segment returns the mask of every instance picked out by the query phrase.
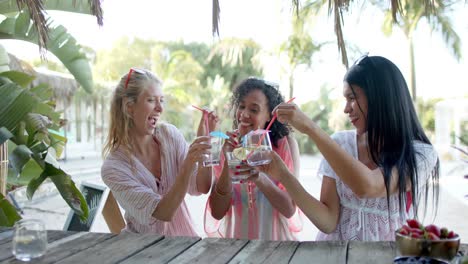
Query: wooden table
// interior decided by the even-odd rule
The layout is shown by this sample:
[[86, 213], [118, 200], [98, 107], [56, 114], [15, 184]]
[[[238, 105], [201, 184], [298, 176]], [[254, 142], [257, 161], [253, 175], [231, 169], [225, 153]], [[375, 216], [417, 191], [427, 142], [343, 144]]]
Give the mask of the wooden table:
[[[47, 253], [42, 257], [31, 262], [34, 263], [151, 263], [207, 263], [211, 264], [220, 263], [392, 263], [396, 253], [394, 242], [367, 242], [345, 241], [317, 242], [286, 242], [249, 240], [176, 237], [166, 237], [158, 235], [144, 235], [126, 234], [116, 235], [105, 233], [55, 231], [49, 230], [48, 235], [49, 244]], [[25, 263], [15, 259], [11, 252], [12, 229], [0, 229], [0, 263]], [[460, 249], [466, 256], [468, 253], [468, 244], [462, 244]]]

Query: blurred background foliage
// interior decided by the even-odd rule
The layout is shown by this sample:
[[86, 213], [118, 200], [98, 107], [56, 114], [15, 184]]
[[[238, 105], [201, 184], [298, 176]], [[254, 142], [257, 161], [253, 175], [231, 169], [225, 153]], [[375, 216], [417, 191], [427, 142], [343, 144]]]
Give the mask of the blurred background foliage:
[[[166, 42], [124, 37], [114, 43], [112, 48], [95, 52], [91, 49], [84, 48], [92, 65], [95, 82], [94, 94], [88, 94], [80, 89], [75, 95], [75, 102], [82, 101], [95, 105], [100, 104], [107, 107], [113, 89], [122, 75], [126, 74], [130, 67], [141, 67], [149, 69], [156, 73], [164, 82], [164, 90], [167, 98], [165, 112], [163, 116], [164, 120], [173, 124], [180, 129], [188, 141], [193, 140], [201, 116], [200, 112], [193, 109], [191, 105], [207, 107], [216, 111], [221, 118], [219, 130], [226, 131], [232, 129], [232, 114], [230, 110], [230, 101], [231, 91], [239, 81], [250, 76], [264, 77], [263, 68], [260, 62], [267, 56], [273, 56], [264, 52], [258, 44], [251, 40], [241, 39], [224, 39], [212, 45], [201, 43], [185, 43], [181, 41], [174, 41]], [[331, 92], [336, 90], [340, 91], [342, 87], [326, 83], [319, 87], [312, 87], [308, 89], [319, 89], [319, 96], [313, 96], [299, 107], [323, 129], [330, 134], [338, 130], [353, 129], [343, 112], [344, 101], [341, 97], [335, 98], [330, 96]], [[428, 99], [417, 98], [416, 107], [422, 124], [429, 137], [434, 141], [435, 131], [435, 106], [442, 98]], [[314, 61], [295, 58], [298, 54], [293, 51], [298, 48], [293, 45], [288, 46], [283, 44], [277, 52], [291, 56], [290, 61], [294, 67], [300, 63], [310, 65]], [[304, 135], [294, 133], [302, 154], [317, 154], [317, 147]], [[50, 61], [37, 61], [32, 62], [35, 67], [45, 67], [60, 72], [68, 72], [61, 64]], [[287, 99], [294, 86], [282, 87], [283, 96]], [[285, 71], [284, 79], [294, 80], [294, 69]], [[464, 124], [460, 137], [464, 138], [468, 137], [468, 127]], [[311, 58], [314, 52], [318, 52], [322, 45], [316, 44], [313, 52], [309, 52], [307, 56]], [[83, 122], [88, 122], [97, 119], [91, 118], [83, 118]], [[313, 41], [309, 37], [306, 41]]]
[[[209, 43], [185, 43], [181, 41], [161, 41], [150, 39], [123, 37], [114, 42], [113, 47], [96, 51], [87, 47], [81, 47], [92, 65], [93, 77], [95, 81], [94, 94], [89, 94], [79, 90], [75, 95], [75, 104], [83, 102], [94, 109], [101, 109], [98, 115], [94, 110], [86, 117], [81, 117], [79, 122], [92, 123], [106, 122], [108, 103], [113, 89], [121, 77], [128, 72], [130, 67], [140, 67], [152, 70], [164, 81], [164, 89], [166, 96], [166, 106], [163, 118], [180, 129], [189, 142], [193, 139], [201, 116], [200, 112], [193, 109], [191, 105], [210, 108], [216, 111], [221, 118], [220, 130], [224, 131], [232, 129], [232, 113], [229, 112], [231, 91], [239, 81], [250, 76], [264, 77], [265, 63], [277, 62], [281, 70], [277, 79], [286, 80], [287, 87], [280, 88], [286, 100], [293, 97], [295, 89], [310, 89], [311, 98], [301, 98], [301, 109], [329, 134], [335, 131], [353, 128], [343, 112], [344, 100], [339, 95], [342, 88], [339, 84], [330, 84], [325, 81], [321, 87], [294, 87], [299, 72], [312, 69], [321, 62], [316, 60], [316, 55], [326, 46], [340, 44], [335, 41], [317, 42], [311, 33], [318, 15], [328, 7], [328, 1], [308, 0], [302, 4], [291, 22], [291, 32], [289, 37], [272, 49], [267, 50], [251, 39], [225, 38]], [[392, 20], [392, 9], [381, 1], [370, 1], [372, 5], [386, 17], [381, 29], [385, 34], [390, 35], [396, 31], [403, 32], [407, 38], [410, 51], [410, 69], [408, 83], [423, 127], [433, 142], [435, 135], [435, 106], [442, 98], [424, 99], [416, 94], [414, 54], [413, 32], [418, 29], [419, 24], [429, 22], [431, 32], [439, 32], [446, 46], [457, 60], [461, 58], [459, 37], [453, 26], [450, 16], [455, 2], [437, 0], [431, 13], [424, 12], [425, 5], [416, 1], [402, 1], [403, 12], [398, 23]], [[302, 154], [317, 154], [317, 148], [305, 135], [295, 134]], [[68, 72], [60, 63], [36, 60], [32, 65], [62, 72]], [[363, 52], [352, 43], [345, 43], [349, 51], [342, 54], [348, 58], [357, 58]], [[460, 135], [453, 135], [463, 139], [468, 137], [468, 124], [462, 124]], [[106, 124], [94, 124], [98, 127], [106, 134]]]

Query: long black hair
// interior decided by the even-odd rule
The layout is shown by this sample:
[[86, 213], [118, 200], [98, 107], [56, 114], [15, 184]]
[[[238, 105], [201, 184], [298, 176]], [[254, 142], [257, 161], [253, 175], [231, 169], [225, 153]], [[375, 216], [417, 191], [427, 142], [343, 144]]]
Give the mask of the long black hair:
[[[415, 140], [431, 145], [431, 143], [423, 130], [416, 113], [407, 84], [401, 72], [396, 65], [386, 58], [375, 56], [370, 57], [365, 56], [354, 64], [349, 70], [344, 78], [354, 92], [353, 86], [359, 86], [364, 92], [368, 100], [367, 123], [368, 150], [372, 159], [382, 171], [387, 192], [387, 201], [389, 205], [389, 188], [391, 180], [392, 169], [396, 168], [398, 172], [399, 204], [400, 214], [404, 212], [406, 201], [407, 179], [411, 184], [411, 190], [413, 210], [416, 217], [418, 209], [418, 203], [421, 195], [418, 191], [418, 185], [423, 184], [418, 182], [417, 155], [423, 155], [414, 148]], [[439, 159], [431, 172], [434, 200], [437, 206], [438, 198], [439, 190], [437, 185], [439, 177]], [[427, 184], [424, 194], [425, 206], [427, 203], [429, 184]]]
[[[281, 94], [278, 88], [275, 84], [265, 81], [265, 80], [253, 77], [249, 77], [238, 84], [234, 90], [231, 99], [231, 110], [233, 113], [233, 127], [235, 130], [238, 126], [238, 121], [236, 115], [237, 109], [240, 103], [245, 96], [254, 90], [259, 90], [265, 95], [267, 99], [268, 109], [270, 114], [276, 106], [284, 102], [284, 98]], [[269, 135], [272, 143], [276, 147], [278, 147], [278, 141], [285, 136], [289, 135], [291, 129], [277, 120], [275, 120], [270, 129]], [[268, 122], [263, 125], [263, 128], [267, 128]]]

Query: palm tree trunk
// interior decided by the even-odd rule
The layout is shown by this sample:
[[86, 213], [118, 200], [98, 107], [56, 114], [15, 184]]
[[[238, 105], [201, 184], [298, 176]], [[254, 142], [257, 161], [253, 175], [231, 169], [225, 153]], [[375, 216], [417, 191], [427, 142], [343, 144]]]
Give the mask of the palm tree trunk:
[[294, 90], [294, 79], [293, 74], [292, 72], [289, 76], [289, 98], [293, 98]]
[[416, 87], [416, 78], [415, 67], [414, 50], [414, 46], [412, 37], [410, 35], [409, 40], [409, 46], [410, 66], [410, 87], [412, 94], [413, 102], [415, 103], [417, 98]]

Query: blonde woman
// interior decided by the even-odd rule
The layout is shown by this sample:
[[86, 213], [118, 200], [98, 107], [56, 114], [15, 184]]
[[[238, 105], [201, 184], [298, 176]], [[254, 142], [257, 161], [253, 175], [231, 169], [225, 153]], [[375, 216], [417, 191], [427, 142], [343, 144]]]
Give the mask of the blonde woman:
[[111, 190], [116, 199], [125, 211], [126, 226], [123, 231], [142, 233], [155, 233], [168, 236], [197, 236], [193, 226], [190, 214], [184, 199], [186, 193], [193, 195], [198, 195], [209, 191], [211, 180], [211, 172], [209, 168], [198, 167], [198, 162], [202, 160], [203, 154], [207, 154], [210, 147], [208, 137], [199, 137], [189, 146], [177, 128], [171, 124], [160, 122], [160, 117], [164, 110], [164, 97], [161, 80], [148, 70], [131, 68], [129, 73], [123, 76], [113, 94], [110, 113], [110, 126], [108, 138], [104, 148], [104, 155], [105, 159], [101, 171], [102, 179]]

